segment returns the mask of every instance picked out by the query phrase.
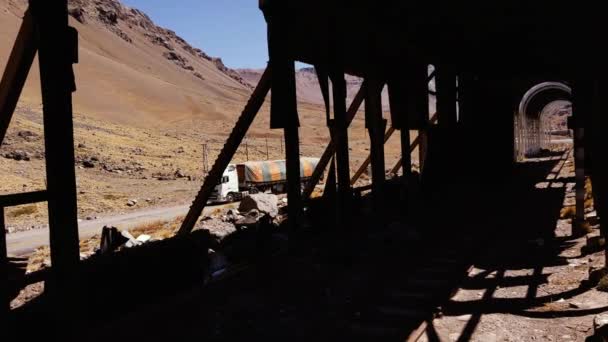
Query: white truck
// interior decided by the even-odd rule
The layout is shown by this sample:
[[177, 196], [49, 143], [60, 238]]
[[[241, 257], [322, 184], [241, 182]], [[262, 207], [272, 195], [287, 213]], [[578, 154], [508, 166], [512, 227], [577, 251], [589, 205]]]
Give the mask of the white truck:
[[[250, 194], [269, 191], [276, 193], [280, 193], [284, 192], [287, 179], [285, 160], [275, 160], [271, 161], [252, 161], [239, 164], [230, 164], [224, 172], [222, 177], [214, 189], [209, 199], [210, 203], [230, 202], [237, 201]], [[312, 158], [302, 157], [300, 160], [300, 171], [302, 183], [309, 180], [319, 160], [318, 158]]]

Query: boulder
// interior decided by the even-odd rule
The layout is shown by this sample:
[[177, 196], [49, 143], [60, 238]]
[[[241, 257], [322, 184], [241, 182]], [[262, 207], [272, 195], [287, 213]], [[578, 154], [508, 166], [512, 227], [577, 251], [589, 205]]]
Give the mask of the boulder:
[[23, 139], [29, 142], [34, 141], [38, 139], [38, 134], [34, 133], [34, 132], [26, 130], [24, 130], [19, 132], [18, 131], [18, 136]]
[[249, 212], [254, 209], [262, 213], [270, 215], [273, 218], [278, 215], [278, 204], [277, 206], [278, 199], [276, 195], [272, 194], [267, 194], [261, 193], [247, 196], [243, 198], [240, 204], [239, 209], [240, 212]]
[[20, 150], [16, 150], [4, 154], [4, 157], [8, 159], [12, 159], [18, 161], [30, 161], [30, 154], [27, 152]]
[[608, 340], [608, 314], [600, 314], [594, 317], [594, 327], [595, 337], [597, 337], [599, 341], [604, 341]]
[[206, 219], [200, 222], [196, 225], [195, 230], [201, 230], [201, 229], [209, 231], [211, 237], [212, 237], [216, 244], [222, 244], [223, 241], [231, 235], [237, 232], [235, 225], [229, 222], [226, 222], [219, 219], [213, 218], [209, 218], [211, 219]]
[[95, 166], [94, 162], [92, 160], [88, 159], [87, 159], [82, 162], [83, 167], [88, 168], [94, 168]]

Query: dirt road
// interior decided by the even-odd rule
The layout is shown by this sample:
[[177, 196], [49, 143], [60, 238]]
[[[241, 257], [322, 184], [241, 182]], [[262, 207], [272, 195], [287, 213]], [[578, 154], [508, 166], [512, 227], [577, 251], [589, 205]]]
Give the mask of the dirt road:
[[[101, 232], [102, 227], [107, 226], [114, 226], [122, 229], [126, 229], [148, 223], [159, 221], [169, 221], [179, 217], [185, 215], [189, 209], [189, 205], [181, 205], [172, 207], [152, 208], [146, 209], [139, 211], [116, 215], [105, 217], [90, 221], [83, 221], [79, 223], [79, 231], [81, 239], [90, 237]], [[15, 256], [25, 255], [37, 248], [49, 244], [49, 231], [47, 227], [42, 229], [30, 230], [7, 235], [8, 254]], [[239, 202], [234, 203], [205, 207], [204, 215], [214, 210], [224, 208], [237, 207]]]

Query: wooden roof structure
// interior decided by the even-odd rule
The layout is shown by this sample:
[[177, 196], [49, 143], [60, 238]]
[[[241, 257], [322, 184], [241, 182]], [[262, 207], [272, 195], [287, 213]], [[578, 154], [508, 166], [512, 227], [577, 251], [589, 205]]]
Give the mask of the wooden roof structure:
[[418, 59], [433, 64], [449, 64], [460, 70], [499, 72], [508, 75], [542, 74], [572, 71], [577, 61], [593, 59], [597, 53], [594, 44], [594, 35], [602, 32], [600, 4], [587, 2], [579, 4], [571, 1], [445, 1], [409, 1], [389, 0], [367, 1], [310, 0], [261, 0], [260, 7], [265, 11], [269, 24], [274, 18], [284, 21], [284, 29], [289, 37], [289, 52], [296, 60], [314, 65], [326, 63], [332, 59], [339, 60], [349, 73], [361, 76], [371, 70], [388, 74], [403, 64], [406, 59]]

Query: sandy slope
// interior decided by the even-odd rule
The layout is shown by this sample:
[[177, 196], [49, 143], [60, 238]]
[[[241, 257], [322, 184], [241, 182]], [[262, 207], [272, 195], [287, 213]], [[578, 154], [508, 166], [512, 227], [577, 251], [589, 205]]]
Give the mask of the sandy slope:
[[[87, 20], [84, 25], [70, 17], [70, 24], [79, 30], [80, 38], [80, 63], [75, 66], [78, 90], [74, 95], [75, 111], [98, 118], [107, 119], [117, 122], [146, 126], [175, 123], [188, 118], [211, 120], [223, 119], [236, 114], [221, 104], [242, 104], [250, 93], [249, 89], [223, 73], [210, 61], [192, 56], [186, 52], [176, 42], [174, 51], [185, 58], [194, 71], [185, 70], [163, 56], [166, 48], [154, 45], [144, 34], [146, 30], [119, 21], [117, 25], [132, 39], [132, 43], [126, 42], [102, 24], [93, 20]], [[0, 0], [0, 66], [5, 64], [20, 24], [20, 20], [24, 7], [21, 1]], [[21, 101], [31, 104], [36, 104], [40, 102], [37, 67], [32, 71]], [[202, 80], [193, 75], [198, 72], [204, 79]]]

